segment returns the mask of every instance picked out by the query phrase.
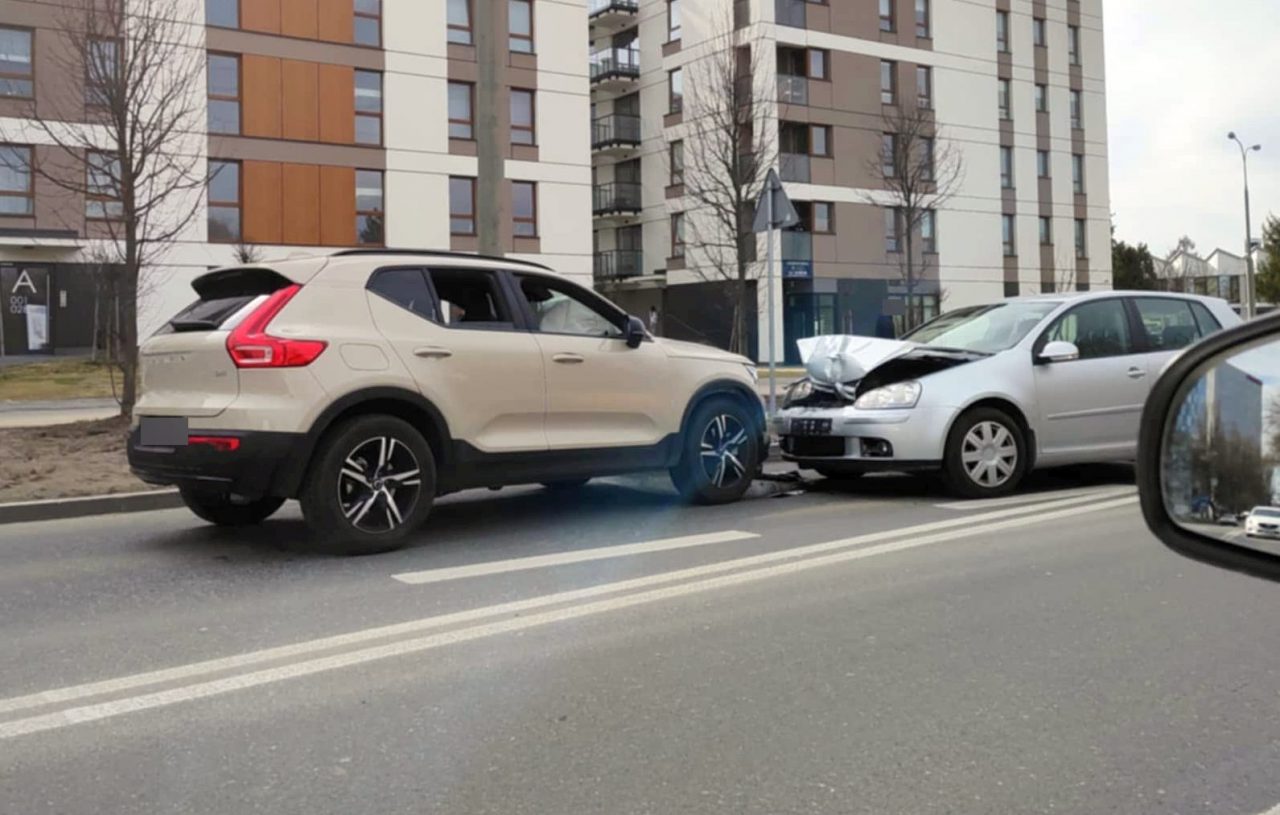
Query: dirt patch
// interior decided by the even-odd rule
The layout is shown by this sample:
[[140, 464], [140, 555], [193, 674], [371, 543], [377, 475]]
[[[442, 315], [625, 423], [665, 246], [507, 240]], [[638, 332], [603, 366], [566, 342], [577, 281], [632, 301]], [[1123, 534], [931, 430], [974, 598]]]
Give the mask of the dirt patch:
[[129, 473], [126, 456], [126, 441], [130, 421], [122, 416], [109, 419], [39, 428], [0, 429], [0, 502], [6, 502], [138, 491], [152, 489]]

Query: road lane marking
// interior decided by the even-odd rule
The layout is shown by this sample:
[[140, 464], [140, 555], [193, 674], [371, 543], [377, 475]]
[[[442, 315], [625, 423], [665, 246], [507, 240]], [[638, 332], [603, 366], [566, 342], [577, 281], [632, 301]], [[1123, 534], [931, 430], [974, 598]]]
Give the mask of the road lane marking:
[[959, 511], [972, 511], [1046, 501], [1077, 496], [1089, 496], [1101, 499], [1115, 496], [1136, 494], [1136, 488], [1132, 486], [1113, 486], [1111, 487], [1087, 487], [1008, 496], [999, 498], [963, 501], [935, 504], [935, 508]]
[[[781, 563], [729, 574], [487, 623], [410, 639], [111, 701], [68, 708], [54, 712], [0, 723], [0, 740], [18, 737], [209, 697], [474, 640], [710, 591], [810, 571], [816, 569], [980, 535], [1008, 531], [1057, 519], [1130, 506], [1137, 503], [1135, 496], [1121, 499], [1013, 518], [984, 525], [970, 525], [930, 535]], [[859, 537], [829, 542], [827, 546], [849, 545]]]
[[838, 541], [786, 549], [674, 571], [576, 589], [490, 606], [378, 627], [164, 669], [0, 700], [0, 715], [17, 711], [211, 674], [294, 657], [298, 657], [440, 627], [471, 622], [491, 616], [520, 613], [559, 604], [752, 566], [828, 552], [834, 549], [879, 542], [897, 537], [928, 533], [1031, 513], [1078, 505], [1090, 501], [1091, 497], [1079, 497], [1033, 507], [1015, 507], [984, 514], [874, 532]]
[[671, 538], [632, 544], [609, 546], [454, 567], [395, 574], [392, 579], [408, 584], [418, 585], [565, 565], [694, 547], [759, 538], [760, 534], [738, 531], [718, 532]]

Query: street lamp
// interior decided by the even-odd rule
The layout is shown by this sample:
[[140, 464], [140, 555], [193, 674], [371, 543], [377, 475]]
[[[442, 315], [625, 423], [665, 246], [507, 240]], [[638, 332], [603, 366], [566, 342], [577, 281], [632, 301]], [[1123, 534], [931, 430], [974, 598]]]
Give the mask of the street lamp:
[[1250, 152], [1261, 151], [1261, 145], [1245, 146], [1244, 142], [1240, 140], [1235, 132], [1230, 132], [1227, 137], [1239, 145], [1244, 169], [1244, 187], [1246, 230], [1246, 267], [1247, 271], [1245, 297], [1242, 306], [1243, 315], [1246, 320], [1251, 319], [1255, 316], [1256, 309], [1255, 288], [1255, 274], [1252, 245], [1250, 203], [1248, 183], [1248, 156]]

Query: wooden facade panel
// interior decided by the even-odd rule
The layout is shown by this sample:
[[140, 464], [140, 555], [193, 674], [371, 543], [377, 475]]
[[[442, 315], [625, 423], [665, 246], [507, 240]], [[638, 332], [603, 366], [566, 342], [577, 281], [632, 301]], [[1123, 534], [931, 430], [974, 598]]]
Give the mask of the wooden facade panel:
[[341, 144], [353, 144], [355, 139], [354, 128], [354, 69], [348, 66], [330, 65], [320, 65], [319, 70], [319, 139], [325, 142]]
[[318, 0], [281, 0], [281, 31], [283, 35], [309, 39], [318, 39]]
[[281, 34], [281, 0], [252, 0], [240, 3], [241, 29], [273, 34]]
[[318, 17], [319, 15], [318, 32], [319, 39], [339, 43], [352, 43], [354, 36], [354, 4], [348, 0], [319, 0]]
[[354, 168], [334, 167], [322, 167], [320, 171], [321, 229], [321, 244], [328, 246], [351, 246], [356, 244], [355, 217], [355, 172]]
[[282, 130], [281, 124], [282, 110], [281, 87], [281, 59], [244, 53], [241, 59], [241, 85], [243, 116], [242, 131], [245, 136], [268, 138], [280, 138]]
[[242, 233], [246, 242], [255, 243], [282, 244], [282, 168], [279, 163], [271, 162], [245, 161], [242, 165]]
[[318, 89], [318, 64], [285, 59], [282, 64], [283, 121], [282, 126], [283, 138], [304, 141], [317, 141], [319, 136]]
[[315, 165], [284, 164], [282, 168], [282, 221], [283, 243], [294, 245], [318, 245], [320, 241], [320, 198], [319, 167]]

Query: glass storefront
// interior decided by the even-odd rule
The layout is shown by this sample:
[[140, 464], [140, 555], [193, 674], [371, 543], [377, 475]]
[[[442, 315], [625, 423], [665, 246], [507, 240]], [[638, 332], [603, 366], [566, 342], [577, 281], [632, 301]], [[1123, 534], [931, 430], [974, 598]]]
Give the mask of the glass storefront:
[[[898, 337], [905, 332], [905, 285], [898, 279], [835, 279], [819, 278], [808, 280], [783, 280], [785, 363], [800, 364], [796, 340], [830, 334], [850, 334], [888, 338]], [[917, 323], [933, 318], [938, 312], [939, 295], [937, 281], [921, 281], [914, 286], [916, 308], [919, 313]]]

